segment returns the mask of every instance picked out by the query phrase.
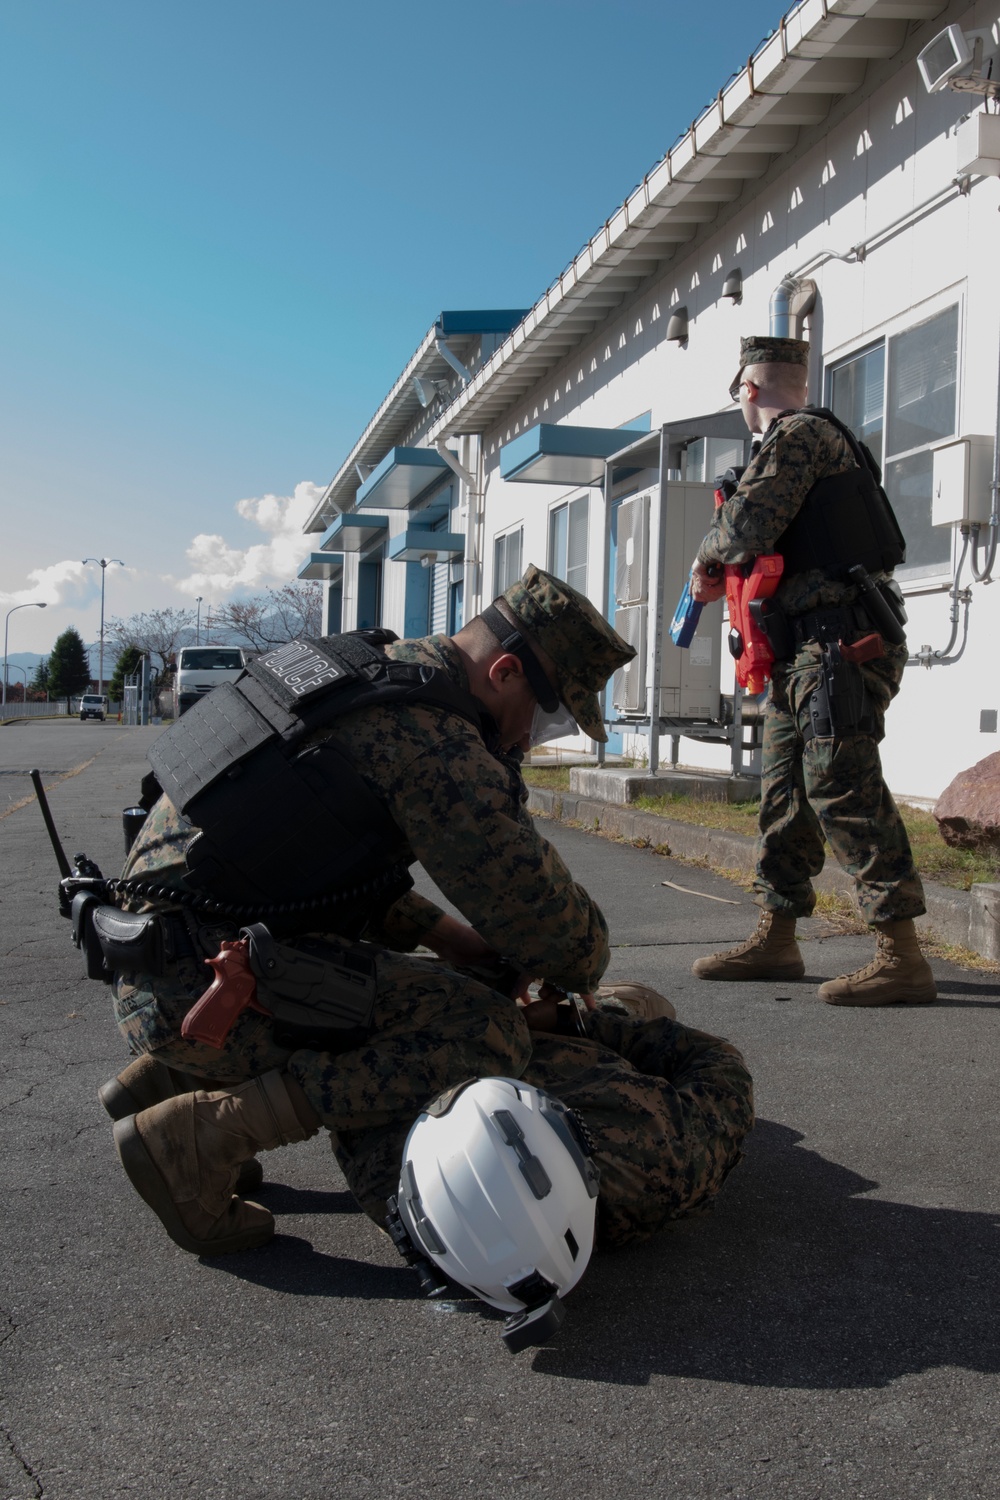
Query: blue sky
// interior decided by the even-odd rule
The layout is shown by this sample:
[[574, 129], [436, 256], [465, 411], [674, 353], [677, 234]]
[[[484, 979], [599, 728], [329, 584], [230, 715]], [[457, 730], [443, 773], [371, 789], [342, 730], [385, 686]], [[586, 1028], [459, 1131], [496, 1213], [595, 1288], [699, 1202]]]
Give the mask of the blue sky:
[[120, 0], [5, 0], [0, 12], [0, 255], [3, 259], [0, 394], [5, 429], [0, 447], [0, 607], [45, 597], [47, 610], [20, 610], [11, 622], [11, 651], [44, 651], [70, 622], [90, 640], [98, 633], [100, 569], [79, 567], [85, 555], [123, 557], [129, 569], [108, 569], [108, 615], [253, 591], [294, 576], [301, 513], [330, 478], [441, 308], [529, 306], [775, 24], [781, 12], [752, 0], [695, 6], [634, 0], [499, 0], [490, 6], [441, 0], [348, 7], [333, 0], [172, 0], [169, 5]]

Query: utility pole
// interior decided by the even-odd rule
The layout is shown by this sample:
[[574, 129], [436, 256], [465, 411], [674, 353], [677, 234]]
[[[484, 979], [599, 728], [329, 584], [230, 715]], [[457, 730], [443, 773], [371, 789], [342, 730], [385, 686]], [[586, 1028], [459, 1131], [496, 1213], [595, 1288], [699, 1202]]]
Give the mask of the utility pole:
[[122, 560], [113, 558], [109, 559], [105, 558], [98, 559], [89, 557], [82, 560], [84, 565], [95, 563], [101, 567], [102, 573], [101, 596], [100, 633], [99, 677], [98, 692], [103, 695], [104, 675], [105, 606], [105, 587], [106, 569], [109, 564], [114, 563], [124, 566]]

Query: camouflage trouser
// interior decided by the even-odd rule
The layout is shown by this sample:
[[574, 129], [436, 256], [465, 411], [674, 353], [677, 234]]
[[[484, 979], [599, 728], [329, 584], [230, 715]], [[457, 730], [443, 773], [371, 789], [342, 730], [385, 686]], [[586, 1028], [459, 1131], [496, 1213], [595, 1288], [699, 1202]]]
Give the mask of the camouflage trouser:
[[[210, 975], [195, 959], [179, 961], [169, 977], [120, 975], [115, 986], [115, 1016], [133, 1054], [148, 1053], [168, 1066], [225, 1085], [240, 1083], [272, 1068], [287, 1069], [299, 1083], [332, 1136], [333, 1148], [350, 1186], [360, 1200], [366, 1189], [366, 1156], [373, 1152], [387, 1152], [392, 1164], [388, 1192], [396, 1191], [403, 1141], [419, 1110], [442, 1090], [473, 1076], [520, 1076], [531, 1050], [528, 1030], [513, 1001], [439, 963], [372, 947], [368, 949], [376, 961], [377, 995], [371, 1032], [365, 1046], [341, 1053], [282, 1047], [275, 1043], [271, 1018], [249, 1009], [239, 1017], [221, 1050], [180, 1036], [182, 1017], [206, 988]], [[366, 1142], [363, 1153], [354, 1147], [357, 1139]], [[384, 1192], [377, 1217], [384, 1218]]]
[[269, 1018], [248, 1010], [239, 1018], [222, 1050], [180, 1038], [180, 1020], [206, 986], [205, 972], [190, 960], [168, 979], [121, 976], [116, 985], [116, 1015], [133, 1053], [150, 1053], [168, 1066], [233, 1085], [276, 1066], [294, 1074], [331, 1133], [333, 1148], [349, 1186], [366, 1212], [381, 1225], [387, 1196], [397, 1190], [404, 1139], [421, 1108], [443, 1089], [472, 1076], [521, 1076], [578, 1109], [593, 1138], [602, 1175], [599, 1202], [599, 1241], [607, 1246], [643, 1238], [712, 1197], [741, 1155], [740, 1142], [753, 1123], [751, 1080], [738, 1052], [728, 1043], [665, 1020], [638, 1022], [606, 1011], [591, 1015], [592, 1041], [529, 1033], [511, 1001], [438, 964], [376, 949], [379, 993], [372, 1034], [366, 1047], [342, 1054], [283, 1049], [274, 1043]]
[[753, 1124], [752, 1081], [739, 1053], [730, 1043], [665, 1019], [642, 1022], [599, 1011], [591, 1016], [592, 1041], [535, 1035], [532, 1057], [521, 1078], [550, 1092], [579, 1113], [593, 1139], [601, 1176], [598, 1213], [598, 1244], [614, 1247], [645, 1238], [712, 1199], [742, 1154], [741, 1142]]
[[[608, 1248], [643, 1239], [712, 1198], [742, 1154], [740, 1143], [753, 1124], [752, 1083], [738, 1051], [728, 1043], [665, 1019], [645, 1023], [598, 1011], [590, 1017], [593, 1040], [534, 1033], [532, 1055], [520, 1078], [549, 1092], [577, 1111], [593, 1139], [601, 1176], [598, 1204], [598, 1243]], [[363, 1209], [381, 1224], [387, 1195], [396, 1192], [405, 1133], [359, 1131], [340, 1136], [338, 1158]], [[341, 1153], [346, 1146], [352, 1168], [348, 1171]]]
[[906, 831], [882, 774], [878, 745], [884, 735], [884, 714], [900, 685], [907, 648], [887, 647], [887, 655], [859, 666], [875, 713], [875, 732], [807, 738], [810, 699], [820, 680], [820, 647], [807, 642], [792, 661], [776, 664], [765, 711], [762, 758], [762, 788], [755, 888], [759, 905], [801, 917], [810, 915], [816, 902], [811, 880], [824, 866], [824, 834], [839, 864], [855, 878], [861, 915], [870, 923], [913, 918], [926, 910]]

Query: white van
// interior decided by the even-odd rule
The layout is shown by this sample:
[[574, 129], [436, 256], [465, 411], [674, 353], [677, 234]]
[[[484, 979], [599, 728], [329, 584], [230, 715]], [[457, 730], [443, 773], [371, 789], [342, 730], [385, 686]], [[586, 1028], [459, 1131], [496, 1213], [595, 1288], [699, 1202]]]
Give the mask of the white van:
[[177, 718], [220, 682], [236, 680], [245, 667], [244, 651], [236, 647], [209, 646], [185, 646], [179, 652], [173, 690], [174, 714]]
[[108, 708], [108, 699], [106, 695], [90, 694], [83, 694], [80, 700], [80, 721], [91, 718], [104, 722]]

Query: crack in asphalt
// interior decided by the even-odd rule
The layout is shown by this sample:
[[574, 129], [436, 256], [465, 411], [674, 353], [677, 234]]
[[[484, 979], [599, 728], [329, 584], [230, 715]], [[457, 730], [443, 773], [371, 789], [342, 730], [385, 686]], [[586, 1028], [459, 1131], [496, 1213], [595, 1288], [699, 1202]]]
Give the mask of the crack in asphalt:
[[[0, 1435], [8, 1446], [11, 1454], [33, 1486], [31, 1500], [43, 1500], [44, 1494], [44, 1487], [37, 1473], [24, 1457], [20, 1451], [11, 1432], [5, 1428], [0, 1427]], [[22, 1500], [21, 1496], [11, 1496], [9, 1500]], [[24, 1496], [23, 1500], [28, 1500], [28, 1496]]]

